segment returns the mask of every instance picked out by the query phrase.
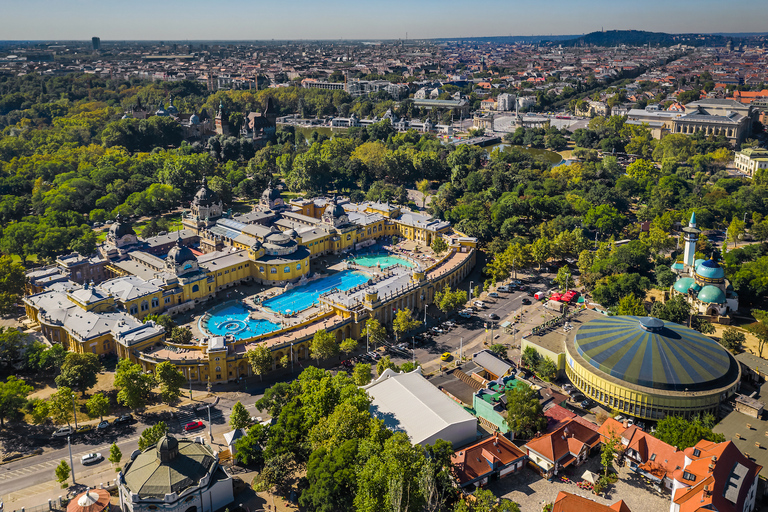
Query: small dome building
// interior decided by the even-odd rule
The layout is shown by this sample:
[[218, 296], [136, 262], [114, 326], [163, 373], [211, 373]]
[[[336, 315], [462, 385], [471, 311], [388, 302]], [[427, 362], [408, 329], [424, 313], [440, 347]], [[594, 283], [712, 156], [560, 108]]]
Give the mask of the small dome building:
[[217, 454], [198, 437], [196, 441], [165, 436], [154, 446], [146, 449], [126, 464], [118, 476], [117, 480], [120, 502], [120, 507], [123, 512], [156, 512], [160, 511], [177, 512], [214, 512], [232, 503], [234, 499], [233, 484], [232, 478], [219, 463]]
[[273, 209], [284, 207], [285, 203], [281, 196], [280, 190], [272, 187], [272, 183], [271, 180], [267, 187], [262, 194], [260, 200], [260, 207], [264, 209], [275, 210]]
[[118, 214], [114, 222], [110, 227], [107, 234], [106, 241], [107, 244], [119, 249], [136, 244], [138, 241], [136, 234], [128, 220]]
[[659, 420], [668, 415], [692, 416], [705, 413], [716, 413], [720, 403], [726, 400], [737, 390], [741, 376], [740, 365], [731, 354], [711, 338], [682, 325], [650, 317], [612, 316], [591, 320], [580, 326], [574, 337], [565, 341], [566, 374], [574, 385], [587, 396], [610, 409], [615, 409], [637, 418]]
[[208, 223], [221, 217], [223, 213], [223, 203], [216, 192], [212, 190], [208, 187], [206, 178], [204, 177], [201, 187], [195, 195], [191, 203], [192, 216], [198, 221], [202, 221]]
[[680, 276], [670, 289], [671, 295], [684, 295], [699, 315], [716, 316], [726, 316], [738, 310], [739, 306], [738, 296], [729, 282], [725, 277], [725, 272], [721, 265], [713, 258], [706, 260], [700, 258], [694, 260], [695, 248], [700, 232], [696, 227], [695, 214], [693, 214], [689, 224], [684, 230], [685, 238], [685, 244], [684, 261], [672, 264], [672, 270], [677, 272]]
[[169, 271], [179, 276], [195, 272], [199, 270], [198, 261], [191, 249], [183, 245], [179, 237], [176, 244], [168, 253], [166, 260], [166, 266]]

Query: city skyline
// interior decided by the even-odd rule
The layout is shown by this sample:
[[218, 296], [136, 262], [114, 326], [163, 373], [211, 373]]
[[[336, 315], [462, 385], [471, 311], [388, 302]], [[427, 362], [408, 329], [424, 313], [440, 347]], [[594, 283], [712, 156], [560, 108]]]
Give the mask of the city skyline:
[[522, 2], [491, 1], [474, 11], [474, 16], [467, 16], [467, 4], [451, 0], [444, 2], [429, 0], [416, 3], [399, 0], [375, 8], [345, 0], [336, 0], [323, 4], [322, 10], [306, 0], [297, 0], [287, 6], [275, 3], [264, 4], [239, 0], [226, 0], [213, 4], [199, 0], [170, 0], [160, 4], [146, 0], [129, 2], [81, 0], [71, 3], [37, 0], [11, 4], [5, 0], [0, 3], [5, 14], [2, 40], [86, 40], [98, 35], [103, 41], [118, 40], [334, 40], [464, 38], [476, 37], [581, 34], [602, 30], [641, 30], [672, 33], [734, 33], [765, 32], [763, 21], [768, 14], [768, 4], [762, 0], [743, 0], [737, 15], [727, 4], [713, 0], [668, 2], [653, 0], [644, 3], [641, 11], [623, 2], [596, 0], [578, 3], [565, 0], [551, 0], [545, 9]]

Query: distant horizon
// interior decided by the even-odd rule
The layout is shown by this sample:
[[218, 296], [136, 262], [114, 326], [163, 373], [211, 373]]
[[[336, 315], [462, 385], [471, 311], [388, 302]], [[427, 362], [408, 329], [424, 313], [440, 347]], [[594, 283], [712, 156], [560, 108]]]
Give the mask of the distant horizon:
[[[238, 43], [268, 43], [291, 42], [353, 42], [357, 43], [366, 42], [432, 41], [490, 39], [505, 38], [509, 39], [520, 38], [545, 38], [549, 37], [562, 38], [578, 38], [588, 34], [602, 32], [600, 30], [576, 34], [537, 34], [525, 35], [521, 34], [509, 35], [486, 35], [422, 38], [358, 38], [326, 39], [320, 38], [229, 39], [168, 39], [158, 38], [136, 39], [108, 39], [98, 36], [92, 36], [81, 39], [0, 39], [0, 43], [41, 43], [74, 42], [90, 43], [93, 37], [98, 37], [102, 43], [130, 43], [135, 42], [144, 43], [148, 42], [181, 43], [189, 44], [196, 43], [215, 43], [219, 42]], [[703, 35], [746, 38], [760, 36], [768, 36], [768, 31], [756, 32], [658, 32], [636, 29], [607, 29], [603, 32], [618, 31], [629, 31], [633, 30], [651, 33], [660, 33], [672, 35]]]
[[455, 0], [393, 0], [385, 5], [375, 5], [347, 0], [331, 0], [320, 5], [308, 0], [295, 0], [288, 4], [242, 0], [219, 0], [214, 3], [202, 0], [134, 0], [130, 2], [111, 0], [78, 0], [71, 2], [56, 0], [27, 0], [11, 4], [10, 0], [0, 0], [4, 15], [2, 39], [6, 41], [86, 41], [95, 36], [105, 41], [331, 41], [336, 40], [375, 41], [408, 39], [416, 40], [554, 36], [558, 34], [585, 34], [602, 30], [641, 30], [674, 34], [763, 33], [768, 15], [768, 3], [764, 0], [741, 0], [738, 10], [719, 0], [647, 0], [640, 6], [612, 0], [591, 0], [580, 2], [568, 0], [550, 0], [545, 8], [520, 0], [490, 0], [477, 7]]

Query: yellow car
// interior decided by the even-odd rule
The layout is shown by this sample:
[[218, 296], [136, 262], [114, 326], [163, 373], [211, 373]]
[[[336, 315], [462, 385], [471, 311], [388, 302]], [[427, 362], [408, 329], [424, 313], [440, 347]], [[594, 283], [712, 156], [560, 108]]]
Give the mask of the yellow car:
[[446, 361], [450, 360], [452, 356], [450, 352], [446, 352], [441, 355], [441, 359], [442, 361]]

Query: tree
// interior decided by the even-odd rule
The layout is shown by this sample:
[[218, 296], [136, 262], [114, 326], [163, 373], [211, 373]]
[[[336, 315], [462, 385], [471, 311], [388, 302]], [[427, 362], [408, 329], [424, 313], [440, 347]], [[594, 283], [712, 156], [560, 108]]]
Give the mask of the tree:
[[53, 374], [59, 373], [60, 369], [64, 362], [68, 353], [65, 347], [59, 344], [54, 344], [53, 346], [43, 351], [38, 362], [38, 372]]
[[549, 357], [545, 357], [540, 359], [536, 367], [536, 371], [541, 379], [550, 382], [556, 377], [557, 373], [557, 367], [553, 361]]
[[167, 404], [177, 401], [181, 393], [181, 387], [185, 384], [187, 380], [174, 364], [169, 361], [165, 361], [156, 365], [155, 370], [155, 381], [160, 385], [162, 401]]
[[389, 355], [388, 355], [378, 360], [376, 368], [377, 372], [377, 375], [381, 376], [387, 369], [391, 369], [396, 372], [400, 372], [400, 368], [392, 361]]
[[438, 236], [433, 239], [431, 246], [431, 248], [438, 256], [444, 252], [449, 248], [447, 244], [442, 237]]
[[145, 449], [155, 445], [167, 434], [167, 427], [165, 422], [161, 421], [143, 430], [138, 440], [138, 448], [143, 451]]
[[605, 471], [604, 475], [607, 477], [609, 469], [613, 467], [614, 460], [616, 456], [622, 448], [622, 442], [620, 436], [614, 432], [610, 432], [610, 436], [604, 436], [602, 441], [601, 452], [601, 462]]
[[354, 367], [352, 374], [352, 378], [356, 386], [364, 386], [370, 383], [371, 379], [371, 365], [366, 363], [357, 363]]
[[2, 366], [4, 374], [11, 374], [15, 373], [15, 368], [17, 364], [23, 361], [23, 355], [27, 342], [27, 336], [19, 330], [14, 328], [10, 328], [0, 327], [0, 363]]
[[421, 321], [414, 319], [410, 309], [406, 308], [404, 309], [398, 310], [392, 323], [393, 329], [395, 333], [397, 342], [399, 340], [399, 335], [414, 329], [421, 325]]
[[745, 232], [745, 224], [738, 216], [734, 216], [727, 230], [727, 235], [728, 241], [734, 242], [734, 247], [740, 238], [741, 239]]
[[69, 465], [63, 458], [55, 469], [56, 480], [61, 484], [61, 488], [67, 488], [68, 486], [66, 482], [68, 481], [72, 473], [72, 471]]
[[171, 339], [174, 343], [181, 344], [186, 344], [190, 343], [193, 337], [192, 331], [187, 327], [173, 327], [171, 331]]
[[451, 290], [450, 286], [446, 285], [443, 289], [435, 292], [434, 297], [434, 302], [440, 310], [446, 313], [456, 309], [466, 304], [468, 296], [466, 291], [462, 290]]
[[141, 367], [137, 364], [132, 362], [128, 359], [122, 359], [117, 365], [114, 382], [115, 387], [118, 389], [117, 402], [133, 410], [140, 409], [145, 407], [154, 385], [154, 378], [152, 374], [145, 373]]
[[540, 354], [536, 350], [533, 346], [527, 346], [524, 350], [521, 357], [521, 361], [523, 366], [531, 370], [535, 370], [536, 369], [541, 358]]
[[335, 447], [329, 448], [321, 448], [313, 452], [307, 465], [307, 479], [310, 485], [302, 494], [300, 498], [301, 505], [317, 512], [332, 512], [354, 509], [353, 503], [357, 488], [358, 446], [358, 439], [350, 439]]
[[652, 305], [650, 316], [684, 325], [688, 323], [692, 310], [691, 304], [687, 301], [685, 296], [677, 295], [664, 303], [657, 301]]
[[373, 318], [369, 318], [365, 324], [366, 335], [369, 341], [372, 342], [374, 347], [385, 340], [386, 336], [386, 330], [377, 319]]
[[272, 369], [273, 359], [271, 352], [265, 345], [257, 345], [256, 347], [246, 352], [245, 356], [251, 366], [253, 373], [260, 376], [260, 380], [263, 380], [263, 375]]
[[260, 464], [263, 460], [263, 447], [266, 443], [270, 427], [259, 424], [250, 427], [247, 431], [245, 435], [238, 439], [235, 443], [236, 457], [242, 463], [247, 465], [254, 464]]
[[8, 376], [5, 382], [0, 381], [0, 426], [4, 426], [5, 419], [10, 419], [18, 417], [22, 408], [27, 403], [27, 396], [32, 392], [33, 387], [16, 378], [15, 376]]
[[234, 405], [230, 417], [230, 425], [233, 430], [236, 430], [241, 428], [245, 428], [249, 426], [251, 422], [249, 413], [239, 400]]
[[261, 472], [254, 478], [254, 488], [258, 491], [273, 491], [278, 494], [286, 494], [286, 487], [295, 467], [295, 461], [292, 453], [282, 453], [270, 458], [266, 460]]
[[500, 344], [494, 344], [489, 347], [489, 349], [492, 353], [501, 358], [507, 358], [508, 349], [506, 345]]
[[425, 204], [431, 189], [431, 184], [428, 179], [424, 179], [417, 182], [416, 185], [417, 190], [422, 194], [422, 210], [425, 206]]
[[337, 355], [339, 351], [339, 346], [336, 341], [334, 335], [324, 330], [316, 331], [310, 344], [310, 353], [312, 358], [314, 358], [319, 362], [320, 359], [325, 359]]
[[693, 446], [701, 440], [706, 440], [719, 443], [725, 441], [725, 437], [721, 434], [717, 434], [712, 431], [715, 423], [715, 418], [710, 414], [703, 415], [692, 418], [687, 418], [680, 416], [669, 415], [658, 422], [655, 437], [660, 440], [672, 446], [676, 446], [680, 451]]
[[724, 331], [719, 341], [723, 347], [732, 352], [735, 352], [739, 350], [746, 339], [745, 334], [732, 327], [727, 327]]
[[479, 488], [470, 496], [473, 498], [460, 499], [454, 507], [453, 512], [520, 512], [519, 504], [504, 498], [499, 499], [492, 491], [485, 489]]
[[55, 393], [51, 395], [47, 401], [43, 401], [37, 404], [42, 408], [44, 403], [47, 409], [46, 416], [50, 416], [55, 424], [61, 424], [66, 423], [69, 425], [73, 417], [75, 404], [73, 391], [67, 387], [60, 387]]
[[358, 346], [357, 340], [351, 338], [347, 338], [342, 341], [339, 347], [341, 352], [347, 356], [356, 350]]
[[510, 429], [518, 436], [522, 438], [530, 438], [544, 430], [547, 421], [543, 414], [543, 409], [536, 391], [527, 386], [517, 386], [506, 392], [507, 402], [507, 423]]
[[15, 307], [24, 291], [25, 275], [25, 270], [22, 264], [14, 261], [10, 256], [2, 256], [0, 259], [0, 314], [9, 314], [13, 312]]
[[110, 408], [109, 399], [102, 393], [96, 393], [85, 403], [90, 417], [94, 418], [98, 417], [103, 422], [103, 416], [109, 414]]
[[122, 458], [122, 453], [116, 443], [113, 443], [110, 448], [110, 453], [108, 459], [113, 465], [118, 465]]
[[98, 378], [98, 374], [102, 372], [102, 365], [97, 355], [93, 353], [78, 353], [70, 352], [66, 356], [62, 366], [60, 375], [55, 378], [57, 386], [64, 386], [69, 387], [83, 393], [87, 390], [96, 385]]
[[567, 266], [562, 266], [558, 271], [556, 276], [554, 280], [557, 284], [560, 289], [566, 291], [575, 284], [572, 277], [570, 270]]
[[746, 326], [745, 329], [751, 333], [757, 338], [758, 342], [758, 356], [762, 358], [762, 353], [765, 346], [768, 341], [768, 325], [761, 321]]
[[621, 298], [616, 308], [616, 314], [624, 316], [646, 316], [647, 314], [643, 301], [637, 298], [632, 293]]

